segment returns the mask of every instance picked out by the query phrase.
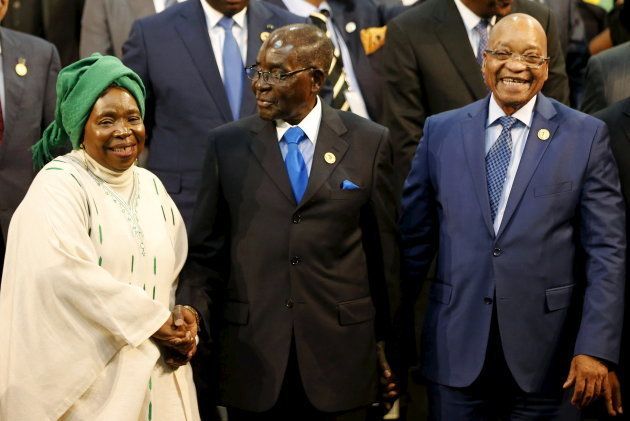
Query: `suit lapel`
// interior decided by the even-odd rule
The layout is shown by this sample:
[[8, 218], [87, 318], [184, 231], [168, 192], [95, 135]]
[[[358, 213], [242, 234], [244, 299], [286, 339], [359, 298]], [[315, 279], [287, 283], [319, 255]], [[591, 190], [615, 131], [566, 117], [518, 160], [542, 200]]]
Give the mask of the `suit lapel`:
[[21, 58], [25, 61], [25, 66], [29, 66], [30, 51], [24, 51], [25, 45], [18, 45], [8, 31], [2, 30], [1, 34], [4, 82], [5, 90], [4, 106], [5, 112], [3, 116], [5, 124], [5, 141], [8, 134], [11, 135], [11, 130], [12, 122], [17, 121], [21, 107], [22, 99], [27, 78], [26, 76], [22, 77], [18, 76], [15, 70], [15, 66]]
[[[499, 238], [515, 212], [544, 153], [553, 140], [558, 124], [550, 120], [555, 116], [556, 112], [548, 99], [541, 94], [539, 94], [527, 140], [510, 192], [505, 210], [500, 227], [497, 234], [497, 238]], [[545, 141], [539, 140], [537, 134], [541, 129], [545, 129], [549, 131], [550, 135], [549, 139]]]
[[250, 144], [250, 148], [255, 156], [258, 160], [265, 171], [276, 185], [293, 205], [296, 204], [277, 139], [277, 134], [274, 123], [258, 119], [252, 130], [254, 134], [254, 139]]
[[185, 3], [176, 19], [175, 28], [188, 51], [205, 85], [220, 111], [226, 121], [230, 121], [233, 119], [229, 104], [211, 45], [204, 13], [200, 2], [196, 0], [190, 0]]
[[[271, 12], [256, 1], [250, 1], [247, 13], [247, 28], [248, 33], [247, 40], [247, 48], [246, 61], [243, 66], [248, 66], [256, 63], [258, 53], [262, 44], [261, 34], [264, 32], [271, 32], [275, 29], [274, 25], [268, 23], [273, 16]], [[249, 80], [245, 79], [243, 89], [243, 99], [241, 105], [240, 115], [245, 116], [255, 114], [256, 110], [256, 106], [255, 97], [250, 87]]]
[[481, 75], [481, 71], [470, 45], [468, 35], [460, 14], [453, 0], [445, 0], [437, 4], [434, 16], [436, 20], [436, 34], [450, 58], [454, 66], [470, 90], [475, 99], [480, 99], [486, 96], [488, 92], [485, 84]]
[[135, 19], [150, 15], [155, 13], [155, 6], [152, 0], [127, 0], [126, 2], [129, 8], [132, 13], [131, 22]]
[[[307, 203], [329, 177], [336, 167], [342, 160], [349, 146], [347, 142], [340, 136], [348, 131], [336, 111], [322, 103], [322, 118], [314, 153], [311, 170], [306, 191], [299, 205]], [[328, 152], [333, 153], [336, 158], [334, 163], [330, 164], [324, 160], [324, 155]]]
[[474, 188], [486, 226], [492, 236], [494, 236], [494, 230], [491, 218], [491, 213], [488, 193], [485, 160], [485, 137], [489, 96], [486, 99], [478, 104], [477, 108], [471, 111], [468, 119], [461, 123], [463, 145], [469, 167], [471, 174], [471, 179], [474, 184]]

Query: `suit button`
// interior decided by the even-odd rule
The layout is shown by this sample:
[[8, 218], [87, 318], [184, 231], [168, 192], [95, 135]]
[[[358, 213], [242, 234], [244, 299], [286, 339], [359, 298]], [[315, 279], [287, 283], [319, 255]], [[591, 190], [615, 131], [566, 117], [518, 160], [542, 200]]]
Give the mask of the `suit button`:
[[493, 299], [490, 297], [484, 297], [484, 303], [488, 305], [493, 303]]
[[291, 265], [296, 265], [300, 263], [301, 262], [301, 258], [299, 256], [295, 256], [291, 258]]
[[495, 248], [493, 251], [493, 256], [495, 257], [499, 257], [502, 253], [503, 252], [502, 249], [498, 248]]
[[285, 307], [290, 309], [293, 308], [294, 304], [294, 301], [291, 299], [287, 299], [285, 302]]
[[293, 224], [297, 224], [301, 222], [302, 218], [300, 214], [297, 214], [293, 216], [292, 221]]

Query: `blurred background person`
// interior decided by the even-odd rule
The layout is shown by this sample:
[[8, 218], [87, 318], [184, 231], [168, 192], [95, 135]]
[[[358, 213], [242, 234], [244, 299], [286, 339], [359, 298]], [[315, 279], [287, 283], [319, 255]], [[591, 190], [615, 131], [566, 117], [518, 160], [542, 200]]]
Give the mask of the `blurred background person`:
[[[199, 419], [192, 371], [187, 361], [194, 354], [198, 315], [191, 307], [181, 308], [171, 315], [178, 275], [187, 255], [187, 240], [182, 218], [157, 177], [133, 164], [145, 141], [143, 120], [145, 91], [140, 78], [115, 57], [95, 55], [62, 69], [58, 77], [56, 118], [33, 149], [33, 160], [38, 168], [48, 162], [38, 174], [11, 221], [0, 301], [0, 420], [70, 419], [194, 421]], [[56, 147], [71, 143], [74, 151], [57, 157]]]
[[[13, 213], [23, 198], [35, 174], [32, 163], [31, 146], [37, 142], [44, 130], [54, 118], [55, 98], [55, 83], [60, 66], [59, 56], [54, 45], [41, 39], [0, 26], [0, 239], [0, 270], [1, 270], [5, 243], [10, 221]], [[6, 14], [9, 6], [9, 0], [0, 0], [0, 22]]]
[[43, 38], [53, 43], [58, 49], [63, 67], [79, 59], [80, 23], [84, 0], [12, 0], [5, 21], [1, 24], [8, 28], [27, 33]]

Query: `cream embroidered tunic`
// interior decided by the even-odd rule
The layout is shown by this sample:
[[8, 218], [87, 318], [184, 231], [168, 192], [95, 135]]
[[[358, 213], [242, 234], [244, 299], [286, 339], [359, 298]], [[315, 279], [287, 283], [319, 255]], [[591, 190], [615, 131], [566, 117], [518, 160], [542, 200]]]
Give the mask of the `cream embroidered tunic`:
[[159, 349], [149, 338], [168, 318], [173, 305], [178, 274], [186, 258], [187, 242], [183, 220], [158, 178], [146, 170], [134, 166], [122, 173], [112, 172], [101, 166], [80, 149], [51, 161], [38, 174], [10, 224], [0, 298], [0, 419], [25, 421], [56, 420], [135, 420], [194, 421], [200, 419], [190, 364], [173, 371], [164, 364]]

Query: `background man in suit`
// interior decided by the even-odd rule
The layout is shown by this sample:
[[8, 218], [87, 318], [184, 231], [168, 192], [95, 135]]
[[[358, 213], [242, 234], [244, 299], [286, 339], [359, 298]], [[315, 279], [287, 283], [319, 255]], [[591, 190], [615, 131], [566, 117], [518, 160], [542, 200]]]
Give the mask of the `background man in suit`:
[[122, 46], [127, 39], [134, 20], [162, 11], [168, 6], [178, 4], [179, 0], [86, 0], [83, 12], [81, 23], [80, 54], [82, 58], [89, 56], [96, 51], [105, 55], [114, 55], [122, 59]]
[[[317, 25], [323, 19], [333, 42], [338, 49], [341, 57], [340, 64], [349, 89], [341, 93], [347, 100], [349, 108], [354, 113], [381, 123], [383, 119], [383, 56], [387, 22], [406, 8], [400, 6], [386, 6], [371, 0], [266, 0], [284, 8], [297, 15], [307, 18], [316, 12], [316, 17], [311, 17], [311, 21]], [[330, 93], [325, 93], [324, 99], [331, 105], [343, 104], [343, 101], [334, 101], [332, 89]], [[329, 76], [329, 81], [334, 86], [338, 80], [332, 80]]]
[[27, 33], [46, 39], [55, 45], [59, 53], [62, 65], [65, 66], [79, 59], [79, 47], [80, 23], [84, 0], [17, 0], [11, 2], [10, 9], [2, 25], [8, 28]]
[[[619, 357], [625, 274], [625, 217], [616, 166], [608, 144], [608, 133], [602, 122], [571, 109], [539, 93], [548, 75], [545, 31], [533, 17], [517, 13], [501, 19], [491, 33], [483, 63], [483, 74], [493, 95], [462, 108], [428, 118], [404, 191], [401, 224], [404, 287], [421, 282], [437, 248], [437, 281], [432, 284], [422, 343], [422, 367], [428, 382], [430, 418], [447, 420], [506, 419], [577, 419], [579, 413], [569, 402], [580, 408], [608, 392], [607, 366], [616, 364]], [[575, 258], [583, 250], [583, 259]]]
[[591, 57], [586, 68], [586, 78], [584, 95], [581, 110], [587, 113], [592, 114], [628, 97], [630, 97], [630, 42], [626, 42], [597, 54]]
[[569, 91], [563, 55], [558, 39], [557, 26], [548, 7], [537, 2], [526, 0], [426, 0], [389, 22], [385, 51], [385, 74], [386, 82], [384, 110], [385, 124], [392, 132], [395, 166], [400, 186], [409, 171], [410, 163], [422, 133], [422, 128], [427, 117], [433, 114], [460, 107], [485, 97], [488, 91], [483, 81], [480, 69], [483, 47], [487, 41], [487, 34], [496, 18], [512, 12], [521, 12], [536, 17], [547, 33], [550, 57], [550, 76], [543, 89], [544, 94], [569, 104]]
[[[630, 209], [630, 96], [594, 114], [594, 116], [604, 121], [610, 130], [610, 143], [613, 154], [618, 165], [621, 188], [624, 198], [626, 209]], [[623, 395], [621, 402], [630, 403], [630, 372], [628, 367], [630, 352], [630, 310], [626, 309], [624, 317], [622, 341], [619, 365], [617, 369]], [[626, 236], [628, 239], [628, 231], [629, 225], [627, 212], [626, 217]], [[630, 288], [626, 288], [626, 304], [629, 300]], [[630, 271], [627, 266], [630, 260], [626, 259], [626, 280]]]
[[[0, 28], [0, 147], [0, 234], [5, 241], [10, 220], [15, 210], [23, 198], [34, 176], [34, 172], [30, 148], [40, 137], [46, 126], [54, 119], [56, 78], [60, 67], [59, 57], [56, 49], [52, 44], [41, 39], [5, 28]], [[0, 0], [0, 21], [4, 17], [9, 4], [9, 0]], [[0, 241], [0, 255], [4, 257], [4, 241]]]
[[143, 80], [148, 91], [145, 124], [150, 137], [150, 148], [147, 166], [161, 179], [189, 227], [199, 186], [203, 158], [206, 149], [208, 132], [215, 127], [255, 112], [255, 100], [251, 91], [242, 87], [245, 83], [244, 64], [253, 63], [264, 38], [273, 29], [302, 19], [276, 7], [256, 0], [191, 0], [170, 7], [161, 13], [138, 20], [133, 25], [129, 39], [123, 48], [123, 62], [137, 72]]
[[[391, 184], [391, 154], [387, 129], [350, 113], [338, 111], [322, 103], [317, 94], [325, 80], [334, 47], [324, 33], [312, 25], [296, 24], [275, 30], [263, 46], [254, 67], [248, 69], [257, 100], [259, 116], [251, 116], [212, 131], [203, 174], [201, 190], [190, 235], [189, 257], [181, 278], [177, 301], [189, 303], [198, 308], [215, 344], [220, 402], [227, 406], [231, 421], [252, 419], [365, 420], [368, 405], [377, 398], [377, 341], [391, 351], [391, 314], [397, 302], [398, 255], [395, 234], [395, 206]], [[391, 370], [382, 370], [383, 379], [393, 388]]]

